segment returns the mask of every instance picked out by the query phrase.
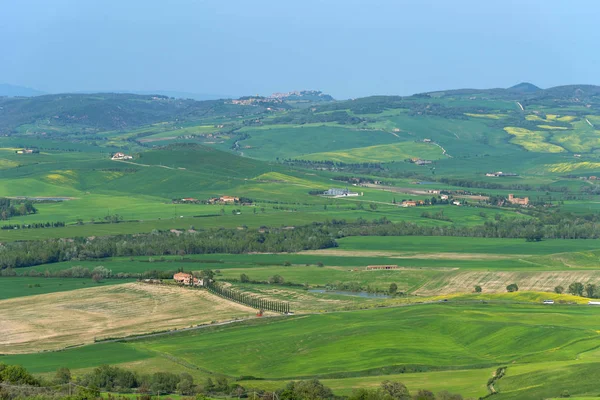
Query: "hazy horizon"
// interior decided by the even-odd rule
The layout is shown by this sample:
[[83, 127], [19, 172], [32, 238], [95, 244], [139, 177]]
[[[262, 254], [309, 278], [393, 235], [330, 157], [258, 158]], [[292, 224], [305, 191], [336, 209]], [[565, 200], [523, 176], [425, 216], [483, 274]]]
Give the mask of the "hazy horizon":
[[180, 92], [234, 96], [312, 89], [321, 90], [339, 99], [381, 94], [411, 95], [415, 93], [446, 89], [508, 87], [525, 81], [543, 87], [571, 84], [599, 84], [595, 69], [600, 59], [594, 48], [594, 36], [586, 34], [595, 28], [595, 11], [600, 10], [600, 5], [587, 0], [564, 3], [534, 0], [526, 2], [461, 0], [450, 3], [441, 0], [364, 2], [356, 1], [323, 1], [282, 2], [259, 0], [252, 2], [237, 1], [217, 2], [182, 0], [170, 2], [131, 0], [124, 4], [115, 0], [79, 2], [72, 0], [55, 0], [52, 5], [42, 0], [24, 0], [17, 3], [5, 4], [0, 19], [0, 43], [3, 59], [0, 65], [0, 83], [23, 86], [49, 93], [103, 91], [162, 92]]

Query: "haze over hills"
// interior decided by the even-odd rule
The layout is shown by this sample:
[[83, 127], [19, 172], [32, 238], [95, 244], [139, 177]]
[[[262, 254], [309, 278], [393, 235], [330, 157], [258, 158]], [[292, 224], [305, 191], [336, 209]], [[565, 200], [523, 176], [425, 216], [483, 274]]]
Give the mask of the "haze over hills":
[[7, 84], [0, 83], [0, 97], [5, 96], [12, 97], [21, 96], [28, 97], [33, 96], [37, 96], [45, 94], [44, 92], [34, 89], [22, 86]]

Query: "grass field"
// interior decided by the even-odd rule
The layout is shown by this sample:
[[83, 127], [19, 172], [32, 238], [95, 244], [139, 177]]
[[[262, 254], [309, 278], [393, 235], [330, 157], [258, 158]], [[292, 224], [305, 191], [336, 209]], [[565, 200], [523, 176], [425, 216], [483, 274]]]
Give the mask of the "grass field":
[[305, 155], [320, 152], [328, 152], [377, 145], [397, 143], [399, 139], [387, 132], [376, 130], [362, 130], [331, 126], [292, 126], [263, 129], [248, 129], [243, 131], [251, 136], [240, 143], [242, 147], [241, 152], [245, 155], [260, 159], [273, 160], [277, 158], [301, 158]]
[[319, 161], [322, 160], [329, 160], [337, 162], [352, 163], [379, 162], [390, 162], [394, 161], [398, 162], [406, 159], [417, 158], [432, 160], [436, 160], [444, 157], [441, 149], [434, 145], [424, 143], [412, 142], [402, 142], [393, 144], [364, 147], [328, 152], [322, 152], [310, 154], [302, 156], [303, 159]]
[[477, 238], [443, 237], [406, 237], [350, 237], [339, 240], [340, 250], [357, 251], [385, 251], [427, 253], [445, 252], [520, 255], [540, 255], [565, 252], [573, 252], [600, 249], [600, 240], [544, 240], [540, 242], [527, 242], [522, 239], [499, 239]]
[[[591, 371], [596, 365], [593, 353], [600, 344], [597, 329], [597, 309], [587, 307], [503, 305], [484, 304], [474, 305], [448, 305], [429, 305], [261, 320], [121, 343], [98, 344], [55, 353], [3, 356], [0, 361], [21, 364], [37, 373], [49, 372], [66, 365], [74, 369], [85, 369], [98, 364], [100, 353], [104, 363], [130, 365], [134, 363], [140, 368], [156, 359], [165, 357], [187, 367], [192, 374], [208, 371], [233, 377], [245, 375], [282, 380], [316, 376], [324, 379], [339, 393], [348, 394], [350, 387], [372, 386], [385, 379], [394, 378], [403, 381], [415, 391], [424, 387], [440, 390], [459, 391], [466, 395], [482, 395], [486, 393], [484, 385], [497, 365], [509, 365], [508, 373], [499, 385], [501, 398], [524, 398], [523, 393], [538, 395], [544, 388], [525, 384], [523, 379], [540, 381], [540, 370], [548, 369], [547, 376], [558, 365], [567, 370]], [[552, 394], [557, 395], [563, 387], [577, 386], [568, 382], [571, 375], [558, 374], [553, 381]], [[419, 368], [425, 372], [397, 375], [403, 369]], [[243, 382], [260, 387], [261, 381]], [[268, 386], [278, 382], [264, 382]], [[571, 394], [585, 393], [572, 390]]]

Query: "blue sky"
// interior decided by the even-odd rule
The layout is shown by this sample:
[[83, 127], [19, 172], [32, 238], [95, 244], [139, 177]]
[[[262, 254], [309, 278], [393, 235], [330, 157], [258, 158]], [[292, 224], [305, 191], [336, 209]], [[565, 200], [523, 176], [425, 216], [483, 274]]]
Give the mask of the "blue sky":
[[367, 0], [268, 0], [168, 0], [0, 0], [0, 82], [31, 87], [48, 92], [100, 90], [167, 90], [228, 95], [267, 94], [298, 89], [320, 89], [340, 99], [377, 94], [410, 94], [441, 89], [472, 87], [507, 87], [526, 80], [543, 87], [574, 83], [600, 84], [600, 54], [597, 50], [597, 25], [600, 2], [593, 0], [502, 0]]

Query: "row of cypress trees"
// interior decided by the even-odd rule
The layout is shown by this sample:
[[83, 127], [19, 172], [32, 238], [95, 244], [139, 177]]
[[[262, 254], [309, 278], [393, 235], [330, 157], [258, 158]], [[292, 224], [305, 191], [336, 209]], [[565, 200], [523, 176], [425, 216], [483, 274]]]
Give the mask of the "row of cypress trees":
[[250, 306], [251, 307], [262, 310], [268, 310], [283, 313], [290, 313], [290, 306], [288, 302], [284, 302], [260, 298], [235, 290], [223, 286], [214, 282], [210, 282], [206, 287], [210, 292], [226, 298], [233, 301]]

